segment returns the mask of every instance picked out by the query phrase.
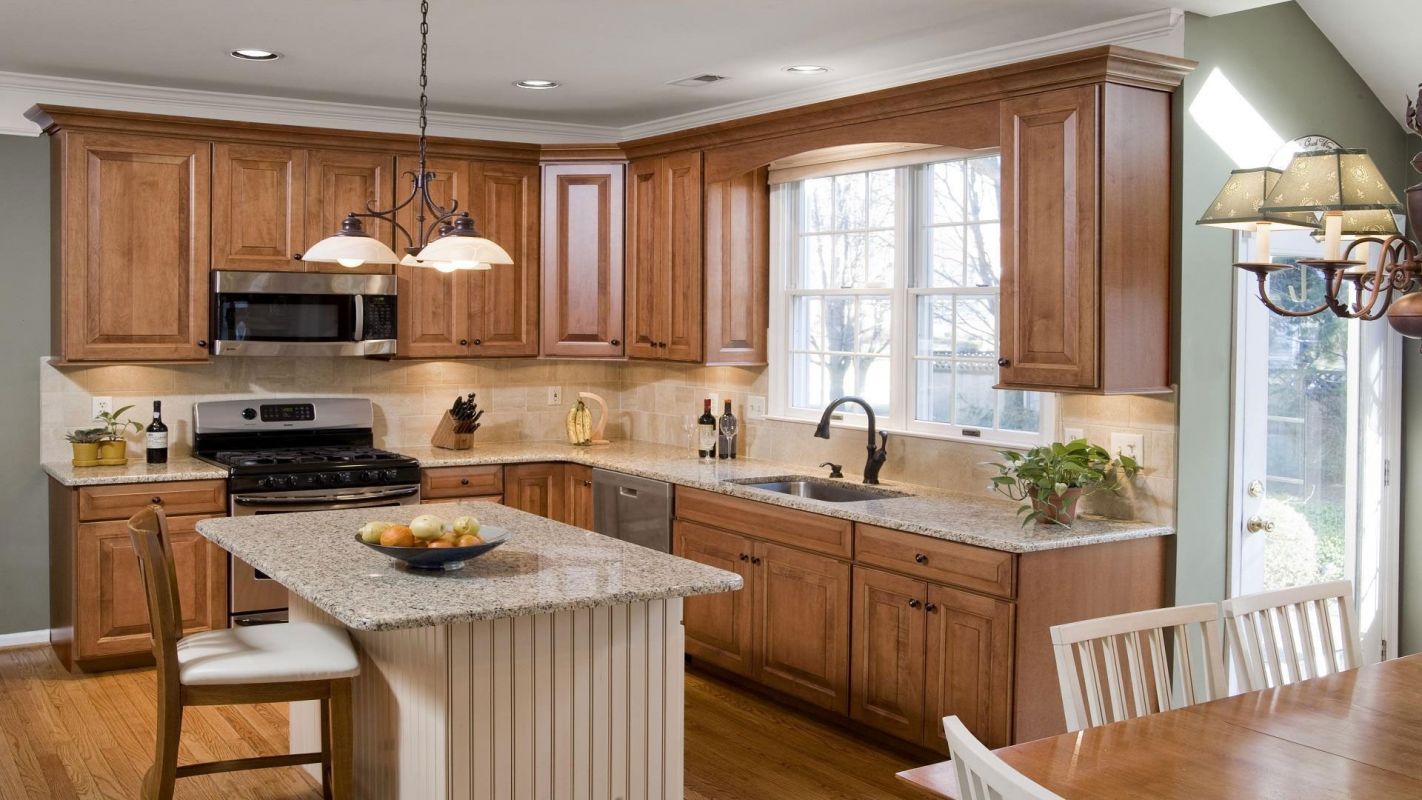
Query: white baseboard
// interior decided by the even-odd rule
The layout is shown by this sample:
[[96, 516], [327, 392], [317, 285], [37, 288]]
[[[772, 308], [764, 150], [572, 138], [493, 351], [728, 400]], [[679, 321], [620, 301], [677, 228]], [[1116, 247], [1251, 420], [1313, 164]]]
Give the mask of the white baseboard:
[[5, 634], [0, 634], [0, 649], [29, 646], [48, 643], [50, 632], [48, 628], [39, 630], [28, 631]]

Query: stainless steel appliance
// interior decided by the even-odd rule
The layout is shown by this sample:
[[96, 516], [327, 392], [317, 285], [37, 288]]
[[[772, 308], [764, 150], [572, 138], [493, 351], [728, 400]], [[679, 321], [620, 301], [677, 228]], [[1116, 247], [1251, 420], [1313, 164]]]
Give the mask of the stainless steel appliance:
[[[420, 501], [420, 469], [416, 459], [373, 447], [373, 406], [369, 400], [357, 398], [284, 398], [258, 401], [241, 400], [197, 403], [194, 407], [194, 452], [199, 458], [228, 468], [229, 514], [239, 516], [415, 504]], [[234, 625], [286, 620], [287, 590], [241, 560], [230, 557], [229, 612]]]
[[663, 482], [595, 468], [593, 472], [594, 496], [594, 525], [596, 532], [665, 552], [671, 552], [672, 493], [670, 484]]
[[272, 356], [322, 355], [327, 356], [393, 355], [396, 351], [396, 277], [389, 275], [227, 271], [212, 272], [211, 352], [215, 355]]

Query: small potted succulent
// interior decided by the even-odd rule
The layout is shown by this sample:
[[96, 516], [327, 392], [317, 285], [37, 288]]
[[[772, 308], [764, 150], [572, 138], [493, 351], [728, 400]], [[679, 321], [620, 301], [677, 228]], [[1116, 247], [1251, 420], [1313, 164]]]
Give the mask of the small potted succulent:
[[99, 461], [100, 465], [120, 466], [127, 463], [127, 442], [124, 438], [124, 434], [130, 426], [136, 431], [143, 431], [143, 426], [138, 421], [124, 419], [125, 414], [134, 407], [129, 405], [110, 412], [102, 412], [95, 417], [95, 421], [100, 422], [101, 438], [99, 444]]
[[66, 435], [66, 440], [72, 444], [72, 464], [77, 467], [95, 466], [99, 464], [99, 447], [106, 430], [102, 428], [90, 428], [86, 429], [77, 429]]
[[1122, 455], [1113, 458], [1106, 450], [1082, 438], [1065, 443], [1057, 442], [1020, 452], [1008, 450], [998, 452], [1006, 461], [992, 464], [1000, 471], [992, 480], [991, 487], [1010, 498], [1023, 503], [1017, 512], [1024, 516], [1023, 523], [1056, 524], [1069, 528], [1074, 522], [1081, 497], [1099, 491], [1119, 492], [1122, 477], [1133, 477], [1140, 468], [1133, 458]]

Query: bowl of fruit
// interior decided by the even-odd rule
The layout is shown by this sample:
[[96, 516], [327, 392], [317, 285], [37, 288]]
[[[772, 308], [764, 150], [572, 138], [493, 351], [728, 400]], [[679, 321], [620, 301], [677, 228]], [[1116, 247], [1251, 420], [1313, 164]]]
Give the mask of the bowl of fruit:
[[459, 570], [469, 560], [485, 554], [507, 541], [510, 535], [508, 530], [492, 526], [482, 526], [473, 516], [461, 516], [448, 523], [437, 515], [425, 514], [415, 518], [408, 524], [375, 521], [366, 523], [356, 535], [356, 540], [374, 550], [403, 562], [412, 569], [433, 570]]

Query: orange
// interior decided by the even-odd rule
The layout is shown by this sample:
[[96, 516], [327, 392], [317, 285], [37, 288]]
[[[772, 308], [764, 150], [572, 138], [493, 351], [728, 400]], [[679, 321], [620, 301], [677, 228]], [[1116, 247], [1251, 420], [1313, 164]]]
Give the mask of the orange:
[[416, 547], [416, 540], [410, 527], [402, 525], [395, 525], [385, 529], [381, 534], [380, 541], [381, 546], [396, 547]]
[[457, 542], [457, 546], [462, 547], [467, 547], [476, 545], [482, 543], [482, 539], [476, 535], [466, 534], [467, 535], [460, 536]]
[[456, 545], [446, 540], [442, 539], [438, 539], [427, 543], [427, 547], [431, 549], [447, 549], [452, 548]]

